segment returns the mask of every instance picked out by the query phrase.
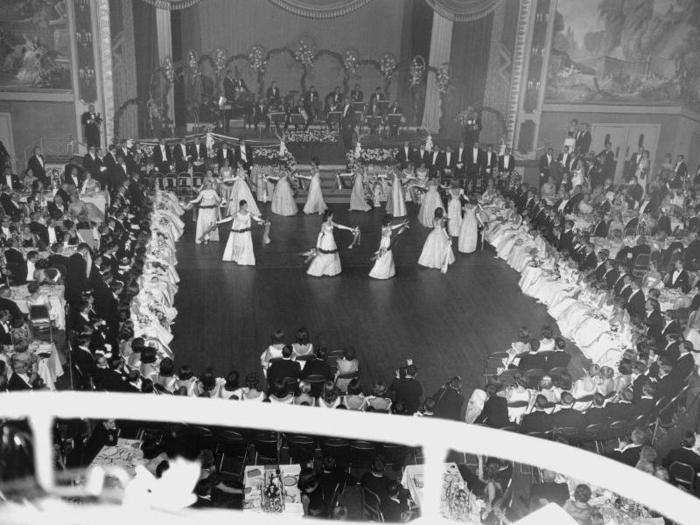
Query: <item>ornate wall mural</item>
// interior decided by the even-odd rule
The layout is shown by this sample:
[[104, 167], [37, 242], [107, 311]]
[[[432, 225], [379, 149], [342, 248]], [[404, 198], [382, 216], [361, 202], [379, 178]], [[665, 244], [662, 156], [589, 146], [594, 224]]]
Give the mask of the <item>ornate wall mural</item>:
[[596, 102], [649, 103], [681, 101], [700, 110], [700, 2], [695, 0], [559, 0], [549, 66], [546, 97], [549, 102]]
[[65, 0], [4, 0], [0, 12], [0, 90], [26, 91], [45, 90], [71, 90], [70, 53], [70, 42], [68, 18]]

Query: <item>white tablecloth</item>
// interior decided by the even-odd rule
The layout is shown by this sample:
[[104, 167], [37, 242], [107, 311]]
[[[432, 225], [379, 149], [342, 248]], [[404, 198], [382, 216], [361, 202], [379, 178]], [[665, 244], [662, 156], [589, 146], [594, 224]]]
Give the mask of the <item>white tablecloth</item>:
[[299, 516], [303, 516], [303, 506], [301, 500], [301, 495], [297, 485], [301, 469], [300, 464], [292, 464], [290, 465], [250, 465], [245, 468], [244, 477], [244, 511], [255, 512], [262, 512], [261, 505], [261, 494], [260, 489], [263, 482], [263, 473], [267, 470], [274, 470], [279, 468], [286, 494], [284, 514]]
[[[65, 307], [66, 303], [64, 297], [64, 285], [45, 285], [41, 287], [41, 292], [46, 295], [49, 301], [51, 318], [55, 323], [57, 329], [65, 330]], [[21, 286], [15, 286], [11, 287], [11, 294], [10, 299], [14, 301], [23, 313], [29, 314], [29, 306], [27, 300], [30, 295], [26, 285]]]

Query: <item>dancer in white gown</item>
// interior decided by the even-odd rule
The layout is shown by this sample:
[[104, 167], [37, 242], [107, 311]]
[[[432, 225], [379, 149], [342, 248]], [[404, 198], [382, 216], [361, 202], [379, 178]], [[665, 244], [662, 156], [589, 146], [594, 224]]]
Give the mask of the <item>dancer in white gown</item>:
[[212, 225], [215, 225], [219, 217], [219, 207], [221, 200], [217, 192], [213, 190], [210, 182], [206, 181], [203, 185], [202, 189], [197, 197], [189, 202], [188, 207], [189, 208], [198, 203], [198, 210], [195, 239], [195, 244], [206, 243], [209, 241], [219, 241], [218, 229], [212, 229]]
[[448, 212], [448, 232], [451, 237], [459, 237], [462, 221], [462, 197], [465, 191], [457, 186], [456, 182], [453, 182], [450, 187], [448, 193], [449, 193]]
[[340, 274], [342, 269], [337, 245], [334, 238], [334, 228], [355, 232], [356, 229], [333, 222], [333, 212], [329, 209], [324, 212], [322, 225], [316, 241], [315, 254], [306, 272], [309, 275], [318, 277], [325, 276], [334, 276]]
[[243, 168], [238, 168], [236, 175], [233, 178], [233, 186], [229, 193], [228, 206], [228, 214], [233, 215], [238, 211], [240, 201], [245, 200], [248, 204], [248, 210], [254, 215], [260, 215], [260, 211], [256, 203], [247, 181], [247, 177]]
[[292, 216], [298, 214], [298, 208], [296, 204], [291, 186], [288, 179], [289, 174], [285, 172], [279, 179], [275, 186], [271, 201], [271, 209], [272, 213], [284, 216]]
[[464, 216], [462, 220], [458, 240], [458, 251], [462, 253], [472, 253], [476, 251], [478, 242], [478, 227], [482, 225], [477, 213], [479, 210], [479, 206], [469, 201], [464, 208]]
[[295, 175], [299, 178], [304, 178], [310, 180], [306, 202], [302, 211], [307, 215], [312, 214], [322, 214], [327, 208], [326, 204], [324, 200], [321, 185], [320, 172], [318, 166], [318, 162], [314, 161], [312, 170], [314, 172], [309, 176], [299, 174]]
[[224, 201], [228, 201], [231, 197], [236, 178], [233, 170], [229, 163], [229, 159], [224, 159], [223, 164], [219, 171], [219, 177], [221, 182], [220, 195]]
[[444, 213], [442, 208], [435, 209], [434, 227], [426, 239], [419, 259], [418, 264], [429, 268], [440, 269], [442, 273], [446, 273], [448, 266], [455, 261], [455, 257], [452, 248], [451, 240], [445, 228], [445, 222]]
[[368, 203], [365, 194], [364, 182], [365, 176], [363, 171], [356, 169], [354, 176], [352, 191], [350, 199], [350, 211], [362, 211], [364, 212], [373, 209]]
[[378, 279], [388, 279], [395, 276], [395, 267], [392, 250], [392, 234], [395, 230], [399, 230], [407, 227], [408, 219], [397, 224], [391, 225], [392, 218], [388, 215], [383, 219], [379, 249], [374, 254], [375, 260], [374, 264], [368, 276]]
[[263, 225], [265, 221], [257, 215], [249, 211], [246, 199], [239, 202], [239, 208], [237, 212], [226, 218], [217, 222], [217, 224], [222, 224], [228, 222], [232, 222], [231, 229], [222, 258], [223, 261], [227, 261], [234, 262], [240, 265], [255, 265], [255, 258], [252, 240], [251, 229], [252, 220]]
[[445, 209], [438, 190], [438, 183], [434, 180], [427, 181], [427, 192], [423, 195], [422, 200], [418, 214], [418, 219], [421, 224], [426, 227], [432, 227], [436, 209], [441, 208]]
[[391, 215], [395, 218], [403, 217], [407, 215], [404, 191], [402, 181], [398, 169], [395, 168], [386, 207], [387, 213]]

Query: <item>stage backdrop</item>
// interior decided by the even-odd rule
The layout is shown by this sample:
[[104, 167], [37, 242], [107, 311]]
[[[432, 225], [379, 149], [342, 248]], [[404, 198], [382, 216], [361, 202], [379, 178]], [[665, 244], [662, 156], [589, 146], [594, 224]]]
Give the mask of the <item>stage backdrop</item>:
[[696, 110], [700, 108], [700, 2], [692, 0], [558, 0], [545, 100], [550, 102], [657, 103], [682, 102]]
[[[348, 48], [357, 49], [361, 59], [378, 59], [384, 52], [391, 52], [400, 60], [402, 49], [402, 29], [408, 2], [392, 0], [375, 0], [344, 16], [322, 20], [316, 20], [296, 15], [267, 1], [253, 0], [202, 0], [195, 5], [181, 11], [181, 46], [184, 53], [193, 48], [203, 54], [209, 53], [218, 48], [225, 48], [229, 56], [246, 52], [253, 44], [260, 44], [269, 49], [287, 46], [293, 49], [300, 37], [312, 38], [318, 49], [327, 49], [341, 53]], [[301, 67], [290, 55], [280, 54], [270, 60], [265, 78], [265, 85], [274, 79], [283, 92], [300, 89]], [[307, 86], [314, 85], [323, 98], [336, 85], [342, 86], [343, 71], [340, 62], [325, 56], [319, 60], [306, 80]], [[380, 73], [372, 67], [361, 66], [358, 80], [368, 99], [371, 90], [382, 84]], [[245, 61], [241, 60], [236, 63], [239, 72], [253, 91], [257, 86], [255, 76]], [[391, 94], [395, 95], [399, 78], [392, 81]]]

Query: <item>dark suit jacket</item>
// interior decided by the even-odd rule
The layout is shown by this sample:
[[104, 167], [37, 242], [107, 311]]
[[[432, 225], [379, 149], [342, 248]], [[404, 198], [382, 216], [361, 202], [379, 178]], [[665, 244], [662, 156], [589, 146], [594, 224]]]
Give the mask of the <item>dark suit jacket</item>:
[[670, 450], [663, 462], [663, 465], [667, 467], [672, 463], [678, 461], [685, 463], [693, 467], [697, 474], [700, 470], [700, 456], [693, 450], [683, 447]]
[[503, 172], [512, 173], [515, 166], [515, 162], [513, 156], [509, 154], [508, 163], [506, 166], [506, 160], [504, 155], [498, 156], [498, 167], [499, 171]]
[[634, 405], [630, 403], [623, 403], [618, 402], [614, 403], [610, 403], [605, 406], [604, 409], [605, 414], [613, 421], [618, 420], [628, 420], [634, 418]]
[[551, 423], [554, 428], [569, 427], [573, 427], [582, 430], [586, 424], [583, 413], [573, 409], [574, 408], [564, 408], [552, 414], [552, 418]]
[[89, 281], [86, 272], [86, 261], [79, 253], [75, 253], [69, 257], [68, 262], [67, 272], [65, 280], [65, 296], [67, 301], [72, 304], [77, 304], [81, 297], [82, 291], [89, 289]]
[[96, 154], [94, 160], [88, 152], [83, 158], [82, 162], [84, 169], [94, 175], [98, 175], [100, 173], [100, 169], [103, 165], [102, 161]]
[[551, 166], [552, 166], [556, 159], [552, 156], [549, 160], [546, 153], [540, 157], [539, 162], [539, 173], [544, 175], [546, 178], [550, 173]]
[[643, 318], [645, 315], [645, 302], [646, 302], [643, 290], [640, 289], [632, 292], [627, 299], [627, 303], [626, 308], [630, 315], [635, 315], [639, 316]]
[[169, 146], [165, 144], [165, 154], [162, 154], [160, 144], [154, 146], [153, 150], [153, 154], [152, 161], [162, 172], [167, 173], [168, 171], [168, 167], [172, 162], [172, 153]]
[[538, 353], [527, 353], [521, 357], [519, 362], [518, 369], [522, 371], [525, 371], [533, 369], [544, 369], [546, 366], [546, 356]]
[[329, 381], [333, 376], [332, 372], [328, 364], [325, 360], [317, 359], [312, 359], [307, 361], [305, 366], [301, 373], [301, 378], [305, 379], [311, 376], [316, 375], [324, 377]]
[[673, 277], [673, 272], [671, 272], [666, 280], [665, 284], [667, 288], [680, 288], [684, 294], [690, 292], [690, 279], [687, 270], [682, 270], [674, 282]]
[[633, 467], [639, 462], [640, 454], [642, 446], [638, 446], [634, 445], [627, 448], [622, 452], [616, 451], [612, 453], [609, 457]]
[[32, 221], [29, 225], [30, 231], [36, 235], [44, 244], [49, 245], [49, 237], [48, 230], [46, 226], [36, 221]]
[[587, 410], [584, 415], [585, 425], [587, 426], [593, 424], [602, 424], [604, 425], [610, 421], [609, 417], [604, 408], [605, 407], [592, 407]]
[[299, 363], [291, 360], [282, 359], [272, 362], [267, 373], [268, 384], [273, 385], [278, 380], [282, 380], [287, 377], [297, 379], [299, 379], [301, 372], [301, 368]]
[[4, 298], [0, 296], [0, 310], [7, 310], [10, 314], [13, 319], [17, 319], [23, 317], [23, 314], [15, 302], [9, 299]]
[[[28, 168], [32, 170], [33, 174], [40, 180], [46, 184], [47, 180], [45, 169], [42, 165], [39, 159], [36, 155], [32, 155], [28, 161]], [[42, 154], [42, 160], [44, 161], [44, 165], [47, 164]]]
[[591, 141], [591, 135], [590, 131], [585, 131], [577, 137], [575, 147], [583, 154], [587, 153], [590, 149]]
[[481, 413], [474, 422], [477, 423], [481, 423], [493, 427], [503, 427], [509, 425], [507, 402], [505, 398], [495, 395], [488, 398]]
[[531, 413], [524, 415], [521, 422], [521, 427], [523, 431], [527, 433], [532, 432], [546, 432], [552, 428], [552, 416], [542, 411], [535, 411]]
[[32, 389], [31, 385], [27, 384], [24, 380], [14, 373], [13, 372], [8, 382], [7, 387], [9, 391], [17, 391], [30, 390]]

